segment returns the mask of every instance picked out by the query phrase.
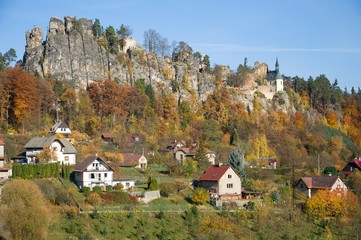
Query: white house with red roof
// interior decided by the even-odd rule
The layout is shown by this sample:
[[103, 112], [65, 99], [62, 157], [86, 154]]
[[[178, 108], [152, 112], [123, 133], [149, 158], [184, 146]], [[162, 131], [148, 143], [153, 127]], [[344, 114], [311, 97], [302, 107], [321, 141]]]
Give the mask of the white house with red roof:
[[109, 166], [99, 157], [96, 155], [87, 157], [84, 161], [76, 165], [74, 171], [74, 181], [76, 185], [80, 188], [87, 187], [93, 188], [95, 186], [99, 186], [101, 187], [110, 185], [111, 187], [115, 184], [113, 181], [113, 169]]
[[336, 176], [307, 176], [309, 177], [304, 177], [299, 180], [296, 185], [296, 189], [300, 192], [304, 194], [309, 198], [311, 198], [317, 191], [322, 190], [336, 191], [342, 193], [347, 192], [347, 187], [341, 179], [340, 177]]
[[241, 178], [230, 165], [222, 165], [220, 162], [219, 164], [210, 166], [204, 173], [199, 180], [200, 186], [208, 190], [212, 195], [216, 195], [220, 196], [225, 195], [241, 195], [242, 189]]

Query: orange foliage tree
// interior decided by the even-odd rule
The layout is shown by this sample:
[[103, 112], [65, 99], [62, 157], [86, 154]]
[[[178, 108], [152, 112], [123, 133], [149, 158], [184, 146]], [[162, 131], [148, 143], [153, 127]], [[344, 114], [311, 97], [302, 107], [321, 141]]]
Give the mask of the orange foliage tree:
[[10, 95], [9, 112], [9, 116], [13, 118], [14, 122], [13, 123], [17, 125], [22, 126], [22, 132], [25, 133], [25, 123], [31, 122], [31, 119], [39, 109], [40, 96], [36, 83], [35, 77], [29, 74], [23, 70], [19, 68], [8, 68], [5, 73], [5, 74], [10, 81], [10, 89], [9, 93]]

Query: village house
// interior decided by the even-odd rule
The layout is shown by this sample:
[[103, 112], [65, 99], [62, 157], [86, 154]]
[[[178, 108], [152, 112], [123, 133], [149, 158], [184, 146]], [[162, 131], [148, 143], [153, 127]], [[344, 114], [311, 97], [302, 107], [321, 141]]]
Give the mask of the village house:
[[120, 164], [121, 167], [128, 167], [143, 168], [141, 169], [147, 168], [147, 160], [144, 154], [123, 153], [122, 153], [123, 157], [123, 161]]
[[322, 190], [336, 191], [342, 193], [347, 192], [347, 187], [341, 179], [337, 176], [310, 176], [308, 177], [304, 177], [299, 180], [296, 185], [296, 189], [301, 193], [305, 194], [308, 198], [311, 198], [317, 191]]
[[56, 123], [51, 127], [50, 132], [50, 133], [55, 134], [61, 134], [67, 138], [69, 137], [71, 133], [71, 129], [69, 127], [65, 122], [60, 120], [61, 121], [56, 121]]
[[199, 185], [207, 190], [211, 194], [211, 198], [215, 197], [221, 199], [225, 200], [229, 199], [233, 199], [233, 200], [242, 198], [242, 189], [241, 178], [230, 165], [222, 165], [220, 162], [219, 164], [210, 166], [204, 173], [199, 180]]
[[0, 180], [3, 179], [8, 179], [11, 175], [12, 177], [12, 168], [7, 167], [3, 167], [5, 166], [4, 162], [5, 162], [5, 140], [0, 138]]
[[54, 136], [49, 137], [37, 137], [33, 138], [24, 146], [26, 150], [25, 151], [25, 159], [27, 164], [33, 164], [38, 162], [37, 155], [45, 150], [49, 151], [50, 156], [48, 162], [57, 162], [72, 165], [76, 165], [76, 154], [77, 152], [74, 146], [70, 142], [65, 139], [59, 139]]
[[357, 158], [354, 159], [348, 162], [346, 166], [339, 172], [346, 175], [349, 175], [353, 173], [356, 168], [357, 170], [361, 171], [361, 159]]
[[105, 187], [106, 186], [114, 186], [115, 184], [113, 181], [113, 169], [109, 166], [99, 157], [96, 155], [94, 156], [90, 156], [80, 163], [75, 166], [74, 173], [74, 181], [77, 186], [81, 189], [85, 187], [93, 188], [95, 186]]
[[181, 148], [186, 146], [186, 141], [182, 140], [175, 140], [171, 142], [165, 147], [165, 148], [159, 151], [160, 152], [164, 153], [171, 152], [174, 154], [177, 150]]
[[[199, 149], [199, 146], [196, 144], [194, 144], [190, 147], [182, 147], [176, 150], [174, 154], [174, 158], [180, 163], [184, 163], [182, 162], [187, 158], [194, 158], [197, 153]], [[205, 148], [205, 154], [208, 159], [208, 160], [213, 166], [215, 163], [215, 152]]]

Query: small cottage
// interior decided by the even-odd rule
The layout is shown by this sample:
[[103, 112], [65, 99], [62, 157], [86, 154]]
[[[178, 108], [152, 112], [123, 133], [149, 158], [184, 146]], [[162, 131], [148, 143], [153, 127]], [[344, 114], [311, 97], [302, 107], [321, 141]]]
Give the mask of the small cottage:
[[322, 190], [336, 191], [341, 193], [346, 192], [347, 192], [347, 187], [341, 179], [340, 177], [336, 176], [310, 176], [308, 177], [304, 177], [299, 180], [296, 185], [296, 189], [300, 192], [304, 194], [309, 198], [311, 198], [317, 191]]
[[128, 167], [143, 168], [147, 168], [147, 160], [144, 154], [143, 154], [124, 153], [123, 154], [123, 160], [120, 164], [121, 167]]
[[339, 172], [346, 175], [348, 175], [352, 174], [355, 170], [356, 169], [360, 171], [361, 171], [361, 159], [357, 158], [354, 159], [348, 162], [346, 166]]
[[71, 132], [71, 130], [67, 124], [63, 121], [57, 121], [51, 128], [49, 133], [56, 134], [58, 133], [63, 135], [68, 138], [70, 136]]

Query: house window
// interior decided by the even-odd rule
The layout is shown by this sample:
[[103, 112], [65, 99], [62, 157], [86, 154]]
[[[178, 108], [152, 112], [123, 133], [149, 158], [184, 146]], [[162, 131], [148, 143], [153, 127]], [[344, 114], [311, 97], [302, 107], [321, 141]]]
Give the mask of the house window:
[[107, 173], [104, 173], [104, 178], [107, 178]]
[[180, 157], [182, 161], [184, 157], [182, 153], [180, 156]]
[[300, 185], [302, 189], [304, 187], [302, 183]]
[[90, 179], [95, 179], [95, 177], [94, 173], [90, 173]]
[[229, 183], [228, 185], [227, 183], [227, 188], [233, 188], [233, 183]]
[[232, 175], [230, 174], [228, 174], [228, 179], [232, 178]]
[[64, 161], [69, 161], [69, 156], [65, 156], [64, 159]]
[[130, 183], [128, 182], [126, 182], [126, 187], [129, 187], [130, 185]]

